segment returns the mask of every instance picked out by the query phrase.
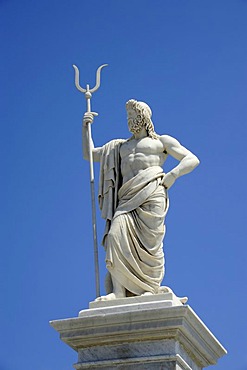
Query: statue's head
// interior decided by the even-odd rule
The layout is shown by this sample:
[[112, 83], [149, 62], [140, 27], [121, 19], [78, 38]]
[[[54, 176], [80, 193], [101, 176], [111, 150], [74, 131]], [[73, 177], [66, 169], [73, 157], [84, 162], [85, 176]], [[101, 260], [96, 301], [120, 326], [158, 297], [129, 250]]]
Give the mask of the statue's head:
[[126, 103], [126, 107], [128, 118], [128, 123], [129, 129], [133, 134], [137, 133], [141, 131], [143, 127], [146, 129], [148, 136], [152, 137], [153, 138], [157, 138], [157, 135], [154, 130], [154, 126], [151, 119], [152, 113], [151, 109], [150, 108], [146, 103], [132, 99]]

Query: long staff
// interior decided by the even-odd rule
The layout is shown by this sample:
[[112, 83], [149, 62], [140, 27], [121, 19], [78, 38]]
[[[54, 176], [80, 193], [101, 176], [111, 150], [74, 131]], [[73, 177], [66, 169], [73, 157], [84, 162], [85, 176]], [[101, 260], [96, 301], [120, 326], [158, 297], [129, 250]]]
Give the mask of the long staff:
[[[89, 150], [90, 176], [91, 201], [92, 203], [92, 223], [93, 229], [94, 251], [95, 278], [96, 284], [96, 297], [100, 297], [100, 290], [99, 271], [98, 248], [97, 236], [96, 219], [96, 209], [95, 198], [94, 179], [93, 156], [93, 151], [91, 135], [91, 125], [89, 122], [87, 125], [88, 134]], [[76, 65], [73, 65], [75, 72], [75, 84], [77, 89], [81, 92], [85, 94], [87, 109], [87, 113], [91, 113], [91, 103], [92, 93], [96, 91], [100, 86], [100, 79], [101, 69], [108, 64], [103, 64], [97, 69], [96, 76], [96, 84], [94, 88], [90, 89], [88, 84], [86, 85], [86, 89], [82, 88], [79, 83], [79, 70]]]

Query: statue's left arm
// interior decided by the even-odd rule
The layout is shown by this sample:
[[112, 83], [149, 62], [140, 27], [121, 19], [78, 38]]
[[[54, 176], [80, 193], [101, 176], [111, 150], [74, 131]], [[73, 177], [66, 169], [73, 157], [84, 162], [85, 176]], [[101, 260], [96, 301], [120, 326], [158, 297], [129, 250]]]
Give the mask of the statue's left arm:
[[166, 174], [163, 181], [164, 186], [168, 189], [171, 187], [177, 178], [190, 172], [199, 165], [200, 161], [194, 154], [179, 143], [176, 139], [171, 137], [167, 135], [163, 135], [159, 138], [163, 145], [165, 153], [166, 152], [179, 161], [179, 164]]

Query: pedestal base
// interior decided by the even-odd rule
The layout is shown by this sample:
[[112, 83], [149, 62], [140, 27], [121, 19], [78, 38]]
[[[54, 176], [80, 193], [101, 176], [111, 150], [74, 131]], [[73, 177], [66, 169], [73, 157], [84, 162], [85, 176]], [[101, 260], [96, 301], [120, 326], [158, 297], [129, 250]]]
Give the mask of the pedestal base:
[[166, 293], [152, 296], [127, 298], [104, 302], [92, 302], [89, 309], [80, 311], [79, 318], [51, 321], [51, 325], [59, 332], [62, 340], [78, 352], [78, 361], [74, 366], [76, 370], [89, 369], [109, 370], [114, 369], [128, 370], [132, 369], [139, 370], [154, 369], [179, 370], [200, 370], [207, 366], [215, 364], [220, 357], [227, 352], [189, 306], [184, 306], [173, 293]]

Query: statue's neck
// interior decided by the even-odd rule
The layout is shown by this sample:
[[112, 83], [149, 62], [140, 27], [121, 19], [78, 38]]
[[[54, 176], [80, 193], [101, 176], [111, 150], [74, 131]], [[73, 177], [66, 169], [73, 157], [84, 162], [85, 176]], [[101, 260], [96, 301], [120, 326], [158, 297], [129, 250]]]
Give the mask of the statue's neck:
[[148, 136], [147, 132], [145, 128], [141, 128], [143, 129], [139, 132], [138, 133], [134, 133], [134, 139], [138, 140]]

